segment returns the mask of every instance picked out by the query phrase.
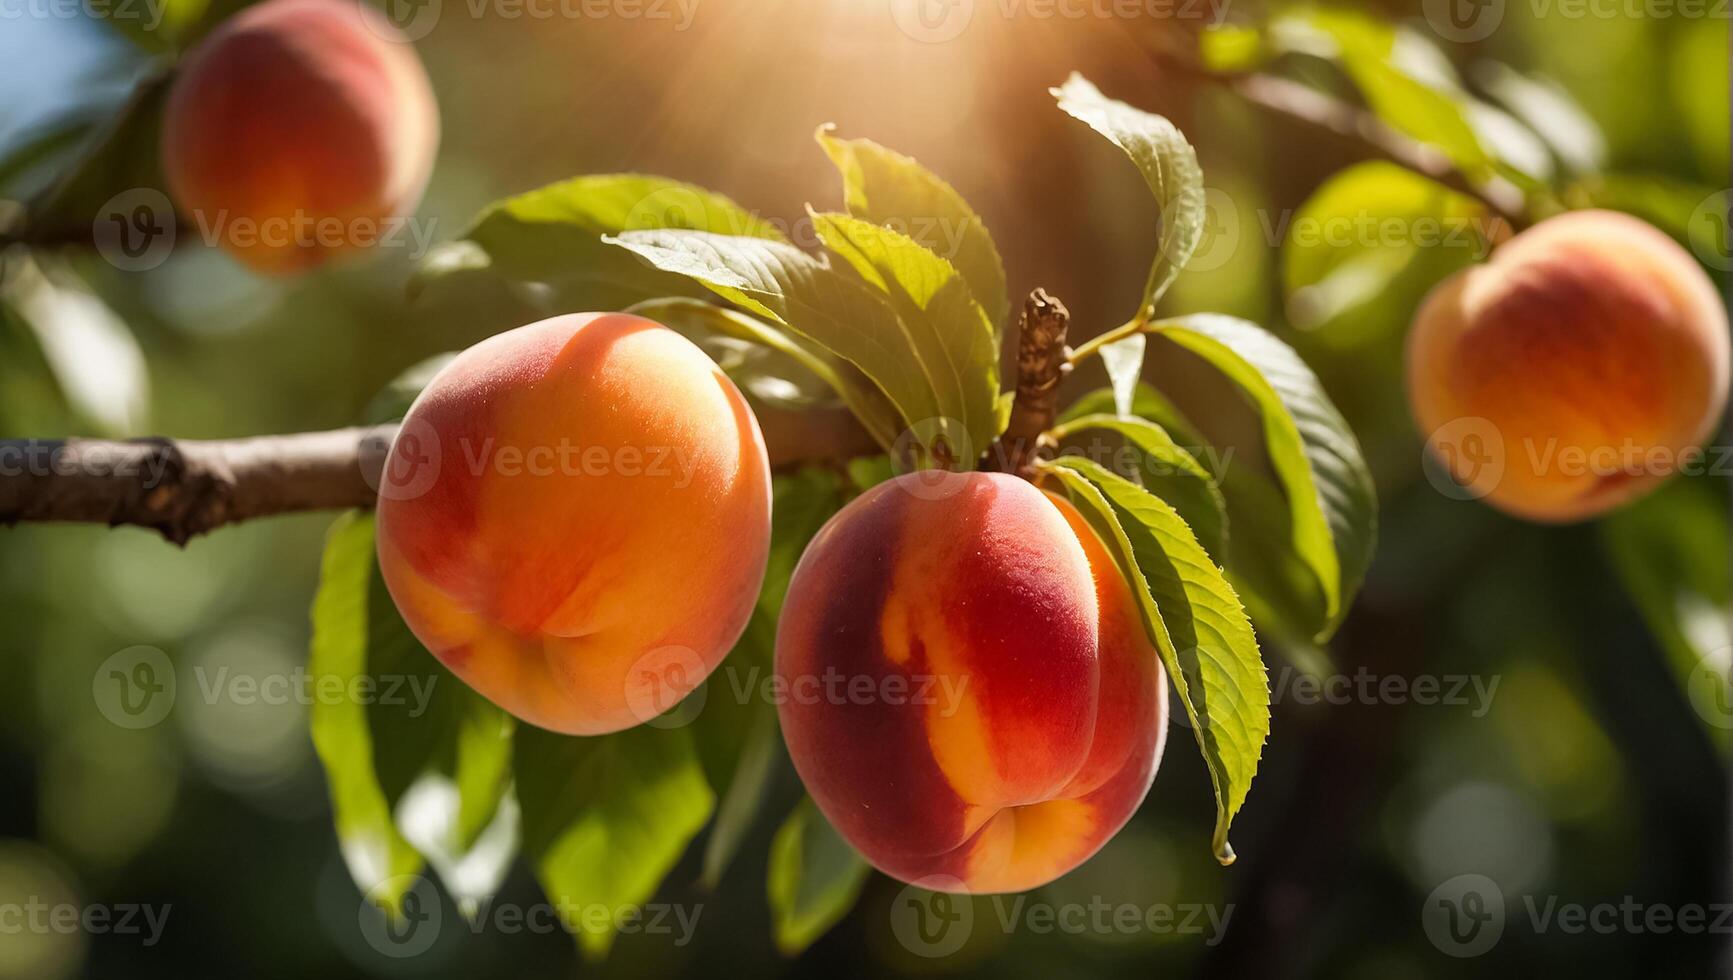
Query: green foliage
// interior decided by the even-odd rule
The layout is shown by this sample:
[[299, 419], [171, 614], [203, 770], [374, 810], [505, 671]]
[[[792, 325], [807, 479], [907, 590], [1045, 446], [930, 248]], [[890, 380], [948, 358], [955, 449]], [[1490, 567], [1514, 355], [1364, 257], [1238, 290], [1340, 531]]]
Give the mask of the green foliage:
[[[587, 738], [564, 737], [525, 725], [517, 737], [513, 761], [523, 813], [523, 845], [547, 894], [587, 955], [606, 954], [618, 926], [631, 909], [648, 899], [710, 816], [714, 802], [689, 731], [642, 726], [606, 736]], [[583, 910], [607, 909], [606, 922]]]
[[1225, 501], [1216, 483], [1216, 476], [1203, 466], [1160, 425], [1145, 418], [1094, 414], [1082, 416], [1056, 426], [1052, 431], [1055, 439], [1063, 439], [1080, 431], [1094, 429], [1116, 432], [1139, 451], [1140, 464], [1137, 474], [1145, 488], [1172, 505], [1202, 545], [1218, 562], [1225, 561], [1228, 550], [1228, 521]]
[[[1337, 172], [1307, 200], [1290, 221], [1282, 253], [1282, 279], [1290, 321], [1301, 330], [1330, 330], [1348, 343], [1397, 332], [1403, 324], [1390, 316], [1391, 291], [1414, 270], [1418, 271], [1414, 300], [1442, 274], [1481, 258], [1489, 246], [1476, 222], [1481, 212], [1478, 204], [1402, 167], [1382, 162], [1368, 162]], [[1449, 258], [1448, 269], [1421, 260], [1431, 254]]]
[[772, 843], [767, 891], [773, 917], [773, 929], [777, 945], [785, 954], [793, 955], [806, 948], [845, 916], [856, 900], [869, 870], [867, 863], [839, 836], [809, 797], [804, 798], [778, 830]]
[[1726, 613], [1733, 600], [1733, 573], [1727, 544], [1732, 538], [1724, 489], [1711, 480], [1679, 478], [1647, 497], [1608, 516], [1597, 528], [1614, 570], [1667, 655], [1684, 695], [1704, 724], [1704, 730], [1725, 751], [1733, 747], [1733, 704], [1730, 700], [1729, 659], [1733, 657], [1733, 630]]
[[1376, 503], [1373, 485], [1355, 437], [1311, 370], [1291, 348], [1258, 326], [1225, 316], [1197, 315], [1159, 323], [1159, 334], [1204, 359], [1236, 385], [1260, 416], [1268, 459], [1286, 496], [1293, 532], [1286, 543], [1314, 571], [1325, 603], [1309, 626], [1317, 640], [1327, 640], [1346, 613], [1370, 563], [1375, 541]]
[[908, 327], [923, 365], [929, 363], [945, 417], [960, 421], [961, 444], [969, 449], [956, 455], [967, 461], [979, 455], [998, 433], [996, 402], [999, 390], [997, 346], [991, 320], [974, 297], [965, 278], [949, 262], [902, 233], [845, 215], [813, 214], [814, 223], [824, 246], [851, 266], [860, 277], [886, 295], [900, 320]]
[[[396, 826], [373, 763], [373, 744], [366, 706], [361, 700], [320, 700], [311, 707], [309, 720], [313, 742], [325, 769], [338, 839], [350, 873], [364, 893], [390, 908], [397, 908], [422, 863], [422, 857], [408, 844]], [[373, 519], [367, 515], [350, 514], [337, 520], [329, 533], [322, 565], [320, 584], [312, 607], [312, 635], [308, 668], [316, 683], [334, 683], [349, 691], [368, 676], [368, 656], [372, 646], [371, 581], [375, 568]]]
[[949, 184], [908, 157], [865, 139], [844, 140], [832, 135], [830, 127], [823, 127], [815, 136], [843, 177], [845, 209], [854, 217], [922, 239], [928, 231], [956, 241], [954, 254], [946, 256], [967, 281], [976, 300], [987, 315], [995, 333], [1002, 328], [1011, 308], [1001, 255], [981, 218]]
[[1138, 601], [1145, 625], [1185, 708], [1209, 770], [1217, 804], [1217, 819], [1212, 843], [1217, 859], [1227, 865], [1235, 859], [1227, 837], [1232, 820], [1243, 804], [1269, 732], [1270, 715], [1267, 679], [1249, 619], [1230, 585], [1176, 511], [1161, 498], [1091, 462], [1074, 457], [1061, 457], [1049, 469], [1115, 556]]
[[651, 269], [603, 243], [603, 235], [651, 229], [691, 229], [783, 241], [778, 229], [720, 194], [666, 178], [635, 173], [581, 176], [508, 198], [488, 207], [459, 239], [439, 245], [428, 254], [411, 286], [411, 296], [435, 298], [482, 287], [483, 283], [540, 284], [536, 301], [546, 314], [620, 308], [654, 297], [702, 294], [686, 281]]
[[1158, 202], [1160, 218], [1157, 252], [1142, 297], [1137, 317], [1146, 319], [1153, 314], [1154, 306], [1191, 257], [1201, 237], [1205, 215], [1202, 177], [1195, 151], [1171, 121], [1108, 98], [1082, 76], [1074, 73], [1062, 87], [1052, 90], [1062, 110], [1079, 119], [1121, 148], [1138, 167]]
[[723, 298], [777, 324], [853, 364], [878, 385], [929, 454], [942, 442], [952, 449], [966, 445], [966, 431], [956, 427], [964, 415], [960, 388], [945, 381], [953, 376], [943, 354], [943, 344], [929, 321], [910, 324], [899, 316], [886, 297], [855, 277], [790, 245], [777, 242], [688, 231], [632, 232], [604, 239], [633, 252], [658, 269], [691, 277]]

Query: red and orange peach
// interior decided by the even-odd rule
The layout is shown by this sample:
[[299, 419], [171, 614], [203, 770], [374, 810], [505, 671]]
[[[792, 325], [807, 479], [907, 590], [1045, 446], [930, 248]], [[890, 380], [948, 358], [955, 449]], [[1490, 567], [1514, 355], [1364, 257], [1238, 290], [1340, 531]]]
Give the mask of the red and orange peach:
[[196, 48], [179, 71], [168, 100], [162, 135], [163, 167], [177, 207], [202, 236], [218, 240], [240, 260], [259, 272], [288, 273], [315, 266], [344, 250], [371, 245], [398, 230], [390, 226], [414, 211], [431, 171], [439, 133], [437, 109], [427, 76], [409, 42], [377, 10], [351, 0], [266, 0], [224, 22]]
[[384, 581], [410, 629], [457, 675], [486, 697], [526, 722], [568, 734], [598, 734], [631, 727], [669, 708], [713, 670], [743, 631], [762, 584], [769, 544], [770, 478], [761, 432], [739, 390], [694, 343], [653, 322], [623, 313], [560, 316], [495, 336], [465, 351], [435, 377], [410, 409], [388, 457], [378, 503], [378, 554]]
[[794, 765], [822, 813], [872, 864], [893, 877], [938, 889], [984, 893], [1027, 890], [1058, 877], [1090, 857], [1125, 823], [1147, 793], [1163, 748], [1167, 696], [1164, 677], [1127, 585], [1105, 549], [1070, 504], [1009, 475], [974, 473], [951, 477], [954, 493], [934, 494], [915, 474], [879, 485], [849, 504], [815, 537], [794, 574], [775, 645], [781, 720]]
[[1499, 247], [1487, 264], [1460, 272], [1436, 287], [1420, 308], [1407, 344], [1407, 384], [1415, 419], [1457, 482], [1509, 513], [1539, 521], [1571, 521], [1591, 517], [1641, 495], [1690, 462], [1692, 451], [1715, 427], [1725, 405], [1729, 376], [1728, 316], [1712, 283], [1689, 253], [1658, 230], [1626, 214], [1584, 210], [1550, 218]]

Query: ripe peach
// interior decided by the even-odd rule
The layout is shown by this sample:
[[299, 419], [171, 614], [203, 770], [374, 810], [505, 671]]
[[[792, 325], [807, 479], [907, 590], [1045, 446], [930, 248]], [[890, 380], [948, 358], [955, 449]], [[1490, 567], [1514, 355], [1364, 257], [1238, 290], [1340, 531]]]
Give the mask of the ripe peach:
[[428, 79], [412, 47], [380, 13], [354, 0], [267, 0], [228, 19], [194, 50], [179, 72], [168, 99], [162, 137], [163, 165], [170, 189], [183, 216], [201, 235], [218, 239], [240, 260], [260, 272], [284, 274], [315, 266], [346, 249], [370, 245], [398, 231], [395, 219], [405, 219], [418, 203], [432, 166], [439, 135], [437, 108]]
[[1054, 879], [1089, 858], [1132, 814], [1150, 787], [1165, 737], [1167, 687], [1127, 586], [1109, 555], [1071, 505], [1006, 474], [956, 475], [953, 495], [934, 497], [911, 474], [877, 486], [843, 508], [816, 537], [795, 570], [775, 645], [781, 721], [793, 763], [823, 814], [872, 864], [893, 877], [941, 890], [983, 893], [1027, 890]]
[[388, 458], [378, 504], [378, 554], [384, 581], [409, 627], [459, 677], [504, 709], [532, 724], [567, 734], [599, 734], [631, 727], [669, 708], [711, 672], [741, 635], [758, 595], [767, 563], [771, 496], [766, 451], [758, 425], [738, 389], [692, 342], [649, 320], [623, 313], [560, 316], [491, 337], [461, 354], [437, 375], [411, 407]]
[[1497, 249], [1487, 264], [1462, 271], [1435, 288], [1418, 311], [1407, 347], [1407, 385], [1416, 421], [1457, 482], [1509, 513], [1537, 521], [1573, 521], [1599, 514], [1647, 491], [1692, 459], [1691, 452], [1714, 428], [1725, 404], [1729, 375], [1728, 318], [1711, 282], [1688, 252], [1653, 227], [1622, 213], [1580, 210], [1546, 220]]

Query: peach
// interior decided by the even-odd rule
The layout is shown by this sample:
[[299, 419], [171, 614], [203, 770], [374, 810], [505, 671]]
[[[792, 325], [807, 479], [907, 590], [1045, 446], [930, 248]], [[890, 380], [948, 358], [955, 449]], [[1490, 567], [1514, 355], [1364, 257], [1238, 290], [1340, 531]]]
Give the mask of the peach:
[[417, 205], [431, 171], [439, 134], [437, 106], [427, 77], [410, 43], [377, 11], [353, 0], [265, 0], [224, 22], [195, 49], [180, 69], [167, 102], [162, 135], [163, 169], [183, 221], [205, 238], [218, 240], [236, 257], [257, 271], [282, 275], [315, 266], [348, 249], [367, 246], [401, 231], [400, 224]]
[[1050, 881], [1086, 860], [1127, 821], [1148, 791], [1162, 752], [1166, 712], [1166, 681], [1123, 578], [1105, 549], [1070, 504], [1003, 473], [952, 476], [951, 493], [933, 494], [918, 473], [880, 484], [843, 508], [821, 531], [797, 565], [775, 643], [779, 712], [791, 757], [812, 798], [835, 827], [871, 864], [894, 877], [939, 890], [984, 893], [1026, 890]]
[[1729, 377], [1728, 319], [1714, 286], [1690, 254], [1658, 230], [1629, 215], [1581, 210], [1551, 218], [1520, 234], [1496, 250], [1488, 263], [1458, 273], [1435, 288], [1418, 311], [1407, 345], [1407, 388], [1418, 426], [1458, 483], [1509, 513], [1536, 521], [1565, 522], [1591, 517], [1641, 495], [1693, 460], [1697, 444], [1712, 432], [1724, 408]]
[[762, 434], [739, 390], [695, 344], [654, 322], [624, 313], [560, 316], [496, 335], [463, 352], [436, 376], [411, 407], [389, 453], [378, 501], [378, 555], [384, 581], [411, 631], [461, 679], [519, 719], [557, 732], [586, 735], [617, 731], [648, 720], [671, 706], [711, 673], [743, 631], [762, 585], [769, 545], [770, 477]]

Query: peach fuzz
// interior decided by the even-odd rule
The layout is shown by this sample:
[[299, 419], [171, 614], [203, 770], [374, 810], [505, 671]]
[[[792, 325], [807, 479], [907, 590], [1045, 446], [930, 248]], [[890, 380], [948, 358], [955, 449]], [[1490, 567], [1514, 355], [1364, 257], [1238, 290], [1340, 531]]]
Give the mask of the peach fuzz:
[[439, 134], [437, 107], [427, 76], [412, 47], [381, 13], [351, 0], [267, 0], [228, 19], [197, 46], [179, 70], [168, 99], [162, 134], [163, 166], [170, 190], [185, 224], [202, 237], [213, 237], [255, 271], [285, 275], [321, 264], [339, 252], [369, 245], [397, 231], [394, 221], [413, 213], [432, 169]]
[[1595, 516], [1650, 490], [1691, 460], [1691, 451], [1715, 429], [1725, 404], [1729, 375], [1728, 319], [1714, 286], [1689, 253], [1658, 230], [1627, 214], [1579, 210], [1548, 219], [1498, 247], [1487, 264], [1462, 271], [1433, 289], [1418, 311], [1407, 345], [1407, 384], [1415, 420], [1460, 484], [1511, 514], [1537, 521], [1568, 522]]
[[716, 667], [743, 631], [759, 592], [767, 562], [771, 498], [766, 450], [756, 420], [736, 386], [693, 343], [656, 323], [623, 313], [560, 316], [489, 338], [464, 352], [435, 377], [411, 408], [392, 447], [380, 491], [377, 534], [380, 571], [406, 623], [427, 648], [479, 693], [530, 724], [568, 734], [600, 734], [632, 727], [673, 706]]
[[776, 642], [777, 681], [788, 694], [778, 707], [790, 755], [811, 796], [831, 823], [871, 864], [894, 877], [938, 890], [986, 893], [1028, 890], [1052, 880], [1091, 857], [1129, 818], [1147, 793], [1162, 751], [1166, 716], [1166, 682], [1125, 582], [1104, 548], [1070, 505], [1010, 475], [975, 473], [951, 477], [947, 494], [935, 494], [920, 474], [903, 476], [867, 491], [837, 514], [811, 543], [792, 580]]

